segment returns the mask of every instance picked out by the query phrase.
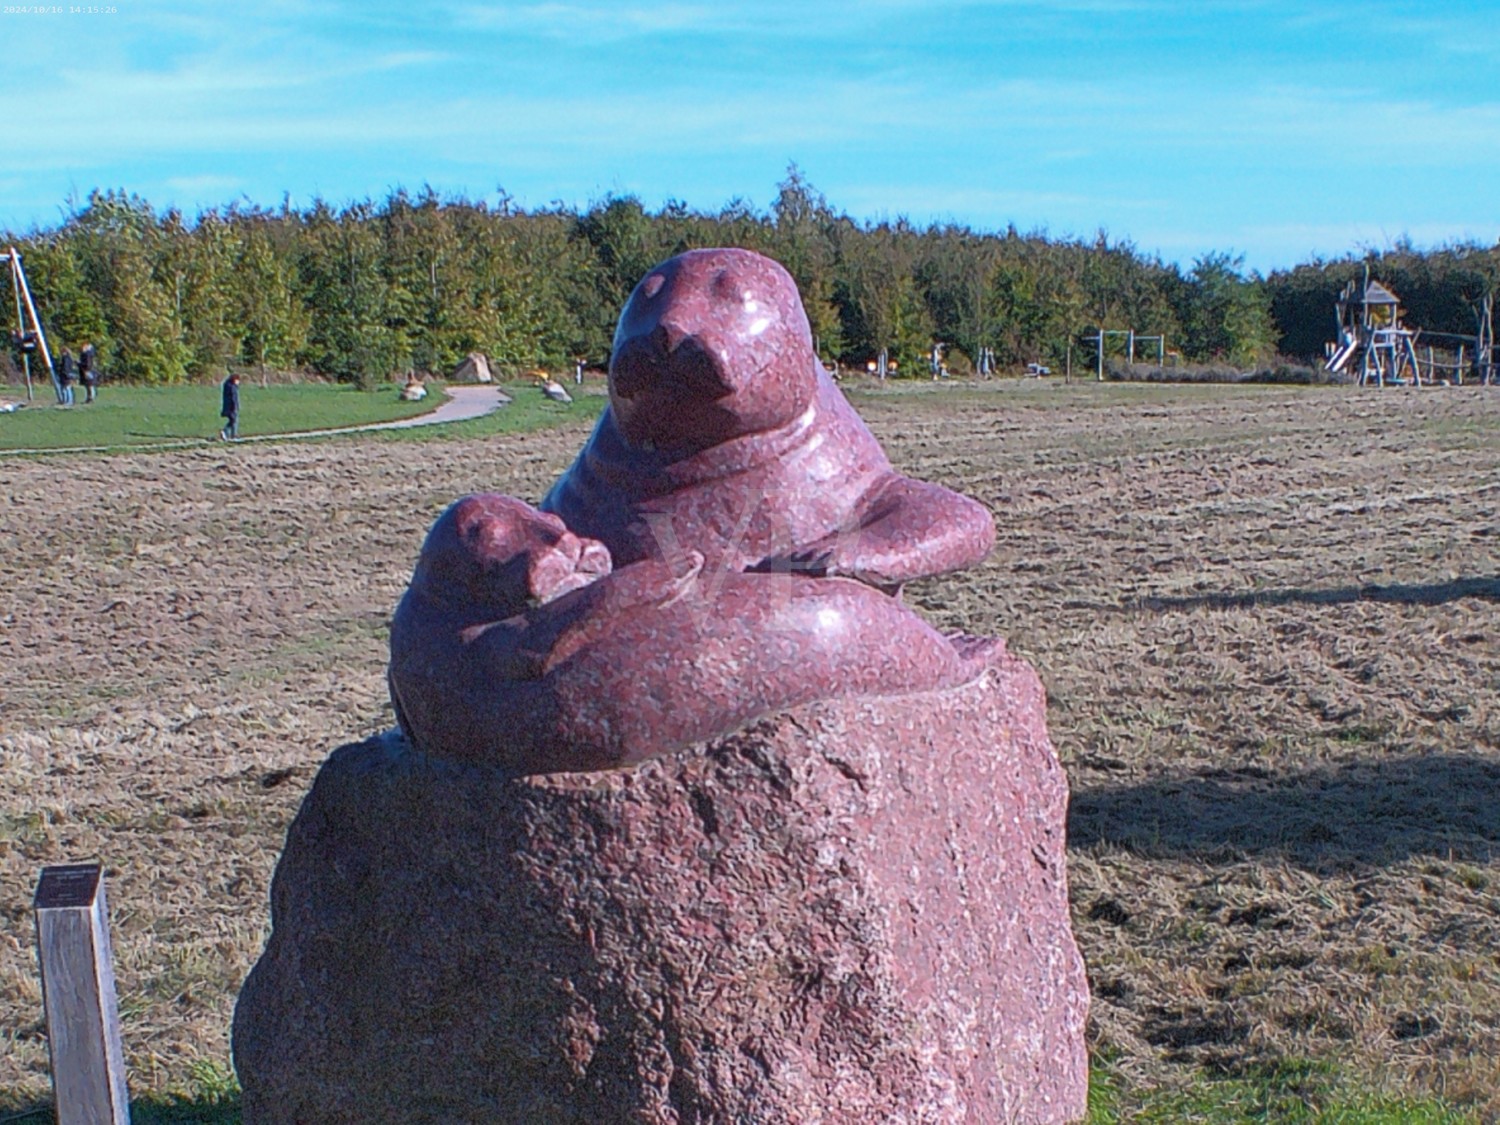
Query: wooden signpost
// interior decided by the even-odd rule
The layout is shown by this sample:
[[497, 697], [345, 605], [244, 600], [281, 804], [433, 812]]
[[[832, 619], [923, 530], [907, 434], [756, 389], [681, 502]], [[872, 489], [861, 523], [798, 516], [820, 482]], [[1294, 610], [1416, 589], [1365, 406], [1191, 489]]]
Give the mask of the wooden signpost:
[[115, 991], [102, 869], [97, 863], [46, 867], [42, 870], [34, 900], [49, 1047], [58, 1125], [129, 1125], [129, 1108]]

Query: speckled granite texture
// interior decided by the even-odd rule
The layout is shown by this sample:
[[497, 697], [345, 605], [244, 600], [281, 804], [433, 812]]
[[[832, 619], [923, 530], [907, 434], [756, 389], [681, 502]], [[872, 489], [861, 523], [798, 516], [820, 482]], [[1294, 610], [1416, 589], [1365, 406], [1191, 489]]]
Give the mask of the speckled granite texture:
[[424, 752], [519, 773], [609, 769], [721, 735], [783, 707], [844, 695], [948, 686], [972, 674], [926, 623], [889, 597], [906, 581], [959, 569], [983, 559], [995, 540], [993, 517], [981, 504], [942, 486], [901, 476], [819, 363], [795, 284], [780, 264], [747, 250], [689, 251], [655, 267], [637, 286], [620, 317], [610, 369], [610, 402], [580, 454], [536, 510], [498, 493], [463, 498], [434, 524], [391, 630], [390, 690], [402, 727]]
[[989, 670], [967, 685], [903, 697], [850, 699], [798, 707], [737, 734], [626, 770], [514, 778], [426, 757], [395, 734], [339, 749], [326, 763], [292, 827], [273, 885], [273, 937], [239, 998], [232, 1032], [247, 1122], [806, 1123], [1071, 1121], [1084, 1113], [1086, 981], [1069, 925], [1062, 838], [1067, 787], [1044, 728], [1044, 695], [1032, 669], [992, 642], [982, 650]]
[[901, 477], [817, 361], [796, 288], [780, 265], [744, 250], [690, 251], [654, 268], [634, 290], [614, 338], [609, 405], [577, 460], [537, 508], [488, 492], [460, 499], [434, 525], [392, 626], [391, 693], [404, 734], [339, 749], [324, 766], [292, 829], [272, 887], [273, 936], [238, 1000], [233, 1043], [249, 1122], [909, 1123], [1068, 1121], [1085, 1110], [1087, 985], [1070, 929], [1064, 863], [1066, 784], [1046, 734], [1044, 696], [1033, 671], [995, 640], [942, 636], [898, 600], [901, 583], [976, 563], [993, 545], [994, 521], [983, 505], [942, 487]]
[[776, 710], [837, 695], [886, 694], [956, 685], [979, 674], [976, 661], [895, 599], [850, 578], [713, 570], [696, 550], [667, 560], [646, 559], [610, 574], [608, 552], [598, 541], [575, 537], [558, 518], [501, 494], [475, 494], [457, 501], [434, 525], [392, 625], [391, 694], [402, 726], [425, 753], [522, 774], [614, 768], [726, 734]]
[[575, 533], [603, 541], [618, 566], [691, 548], [703, 552], [711, 567], [789, 569], [850, 577], [887, 589], [917, 578], [957, 570], [983, 559], [994, 543], [993, 519], [982, 504], [939, 485], [896, 474], [880, 445], [820, 365], [794, 281], [776, 261], [742, 249], [711, 249], [686, 252], [654, 268], [635, 288], [617, 323], [610, 370], [610, 402], [577, 459], [542, 501], [541, 507], [560, 516]]

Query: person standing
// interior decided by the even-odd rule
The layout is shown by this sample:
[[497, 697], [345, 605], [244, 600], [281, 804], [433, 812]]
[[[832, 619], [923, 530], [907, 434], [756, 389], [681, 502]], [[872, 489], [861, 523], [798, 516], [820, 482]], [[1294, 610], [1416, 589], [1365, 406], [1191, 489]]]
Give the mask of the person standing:
[[86, 340], [79, 354], [78, 367], [80, 381], [84, 387], [86, 392], [85, 403], [91, 403], [96, 400], [99, 380], [96, 349], [92, 342]]
[[222, 396], [221, 415], [226, 421], [220, 432], [220, 440], [233, 440], [238, 438], [238, 421], [240, 409], [240, 395], [239, 390], [240, 376], [236, 373], [231, 373], [222, 383]]
[[57, 366], [58, 373], [60, 405], [71, 407], [74, 403], [74, 395], [73, 386], [76, 376], [76, 367], [75, 360], [69, 348], [63, 347]]

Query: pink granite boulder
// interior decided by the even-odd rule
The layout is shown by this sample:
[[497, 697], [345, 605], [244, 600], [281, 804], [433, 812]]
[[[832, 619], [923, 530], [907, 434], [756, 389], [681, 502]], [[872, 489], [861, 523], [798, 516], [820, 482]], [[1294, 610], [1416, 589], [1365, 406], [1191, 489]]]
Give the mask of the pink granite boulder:
[[758, 721], [745, 730], [619, 771], [517, 777], [423, 755], [396, 733], [340, 749], [326, 762], [293, 825], [273, 883], [271, 940], [238, 999], [232, 1043], [248, 1122], [827, 1123], [1064, 1122], [1084, 1114], [1086, 979], [1069, 924], [1064, 849], [1066, 783], [1046, 733], [1042, 688], [1030, 667], [991, 641], [971, 651], [988, 667], [973, 681], [922, 693], [813, 702]]

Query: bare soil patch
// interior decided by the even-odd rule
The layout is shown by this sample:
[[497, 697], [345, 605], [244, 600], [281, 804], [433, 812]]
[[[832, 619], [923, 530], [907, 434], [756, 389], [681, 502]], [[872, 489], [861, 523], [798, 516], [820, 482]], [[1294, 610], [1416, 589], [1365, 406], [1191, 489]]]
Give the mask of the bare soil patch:
[[[943, 627], [1001, 635], [1038, 666], [1051, 697], [1051, 730], [1073, 784], [1070, 865], [1075, 923], [1095, 991], [1092, 1038], [1133, 1091], [1280, 1058], [1328, 1058], [1368, 1076], [1371, 1088], [1437, 1093], [1500, 1117], [1500, 545], [1500, 395], [1486, 389], [1404, 390], [1065, 387], [1031, 384], [865, 396], [857, 404], [901, 468], [977, 495], [997, 513], [1000, 545], [981, 569], [909, 589], [907, 598]], [[488, 487], [536, 501], [583, 441], [579, 428], [417, 445], [369, 437], [107, 457], [12, 459], [3, 464], [0, 572], [0, 1109], [44, 1097], [48, 1087], [29, 899], [41, 865], [99, 857], [107, 863], [127, 1053], [137, 1091], [183, 1088], [195, 1061], [225, 1062], [233, 996], [265, 940], [270, 875], [289, 819], [329, 750], [392, 723], [383, 681], [387, 624], [429, 522], [458, 494]]]

